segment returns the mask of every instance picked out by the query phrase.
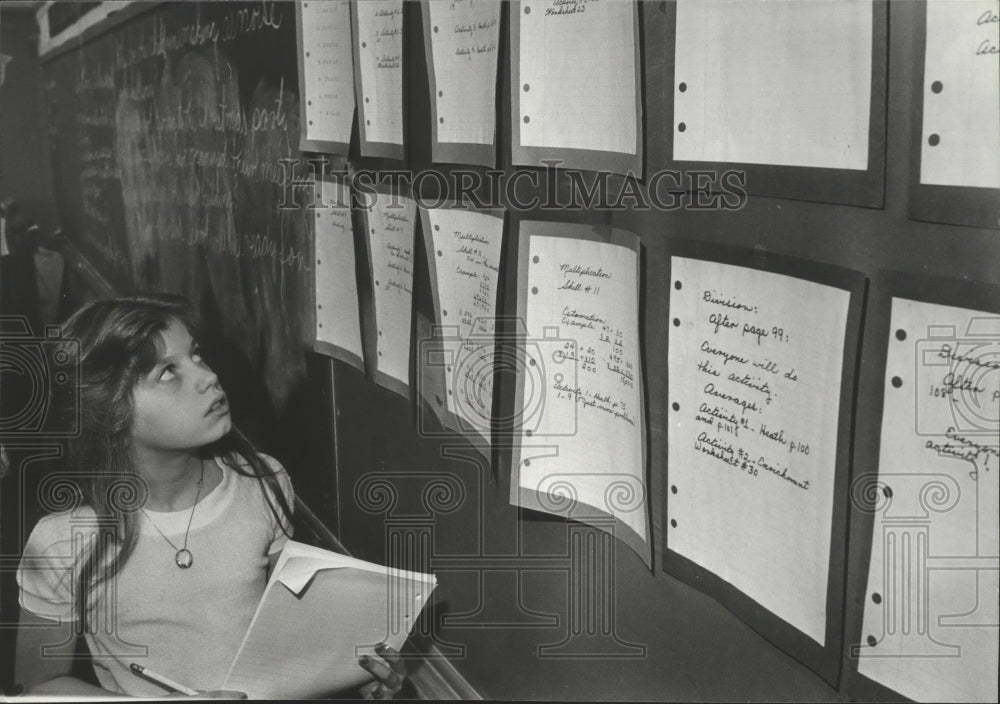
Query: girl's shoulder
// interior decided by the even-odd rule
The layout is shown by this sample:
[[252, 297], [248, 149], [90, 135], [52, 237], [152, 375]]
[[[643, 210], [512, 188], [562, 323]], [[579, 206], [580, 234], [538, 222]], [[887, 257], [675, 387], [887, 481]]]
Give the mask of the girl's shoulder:
[[89, 505], [81, 505], [73, 508], [47, 514], [40, 518], [31, 531], [24, 548], [24, 554], [40, 557], [57, 555], [66, 556], [67, 547], [71, 547], [78, 538], [88, 539], [101, 529], [94, 511]]
[[[96, 545], [101, 538], [118, 531], [112, 523], [99, 521], [96, 513], [88, 504], [51, 513], [38, 520], [25, 544], [16, 573], [16, 579], [19, 589], [19, 604], [27, 611], [48, 620], [76, 620], [77, 582], [91, 554], [91, 546]], [[105, 555], [105, 566], [113, 559], [113, 550]]]
[[96, 526], [97, 522], [96, 512], [88, 504], [81, 504], [70, 508], [45, 514], [37, 522], [32, 532], [44, 536], [53, 536], [64, 535], [75, 527]]

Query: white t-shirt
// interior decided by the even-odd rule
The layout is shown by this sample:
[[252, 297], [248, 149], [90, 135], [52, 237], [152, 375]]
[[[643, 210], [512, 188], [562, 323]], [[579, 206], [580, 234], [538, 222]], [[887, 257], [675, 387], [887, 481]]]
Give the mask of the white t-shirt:
[[[198, 502], [192, 518], [191, 510], [138, 513], [140, 532], [136, 548], [119, 573], [97, 589], [92, 597], [96, 606], [86, 638], [99, 682], [103, 688], [135, 696], [164, 696], [168, 691], [130, 672], [129, 664], [134, 662], [196, 690], [213, 690], [221, 687], [265, 587], [269, 554], [280, 552], [288, 539], [269, 509], [262, 490], [268, 486], [255, 478], [241, 475], [216, 458], [216, 463], [222, 470], [222, 481]], [[74, 557], [86, 554], [85, 546], [97, 532], [92, 508], [80, 507], [71, 511], [48, 515], [39, 521], [27, 541], [17, 574], [22, 608], [40, 617], [61, 622], [76, 620], [75, 588], [79, 567]], [[175, 562], [175, 549], [151, 526], [150, 520], [178, 547], [182, 546], [189, 518], [191, 523], [187, 547], [194, 557], [191, 567], [181, 570]], [[277, 476], [290, 508], [294, 504], [290, 478], [277, 460], [261, 454]]]

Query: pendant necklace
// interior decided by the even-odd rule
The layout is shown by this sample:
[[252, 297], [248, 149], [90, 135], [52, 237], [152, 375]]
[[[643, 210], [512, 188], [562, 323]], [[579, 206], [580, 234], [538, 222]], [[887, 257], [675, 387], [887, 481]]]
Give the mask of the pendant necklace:
[[141, 509], [149, 522], [154, 528], [168, 543], [175, 551], [175, 562], [178, 567], [182, 569], [188, 569], [193, 563], [193, 554], [187, 549], [188, 537], [192, 520], [204, 482], [204, 460], [201, 461], [201, 474], [197, 484], [197, 489], [195, 499], [191, 509], [182, 547], [178, 548], [159, 528], [152, 520], [144, 509]]

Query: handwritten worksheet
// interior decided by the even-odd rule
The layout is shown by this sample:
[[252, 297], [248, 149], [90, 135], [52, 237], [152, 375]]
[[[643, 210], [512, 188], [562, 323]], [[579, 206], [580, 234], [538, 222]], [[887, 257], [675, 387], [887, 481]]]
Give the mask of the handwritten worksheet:
[[469, 437], [477, 446], [488, 450], [491, 442], [495, 333], [495, 323], [504, 220], [503, 213], [481, 212], [454, 207], [422, 208], [420, 212], [431, 281], [440, 364], [444, 364], [443, 387], [434, 390], [431, 406], [446, 426]]
[[1000, 188], [1000, 0], [961, 0], [954, 2], [932, 1], [926, 3], [926, 40], [923, 94], [923, 127], [921, 137], [921, 183], [933, 185]]
[[354, 232], [350, 207], [350, 188], [340, 181], [322, 180], [318, 182], [322, 206], [314, 210], [315, 252], [315, 274], [316, 338], [315, 349], [351, 364], [360, 370], [364, 369], [355, 263]]
[[511, 503], [593, 524], [625, 542], [649, 565], [652, 561], [648, 532], [643, 381], [640, 360], [639, 313], [639, 238], [624, 230], [598, 230], [584, 225], [523, 221], [519, 231], [518, 318], [523, 324], [523, 339], [518, 343], [515, 410], [517, 445], [512, 457]]
[[850, 294], [845, 290], [766, 271], [682, 257], [672, 257], [671, 322], [668, 355], [669, 390], [667, 547], [712, 572], [821, 645], [825, 643], [827, 594], [837, 450], [843, 356]]
[[380, 0], [350, 3], [356, 31], [354, 38], [354, 53], [362, 155], [402, 159], [403, 152], [403, 0]]
[[348, 2], [308, 0], [296, 4], [298, 18], [300, 91], [303, 107], [302, 150], [335, 152], [345, 154], [350, 142], [355, 109], [354, 76], [352, 55], [350, 6]]
[[997, 701], [1000, 609], [997, 597], [1000, 586], [1000, 514], [1000, 315], [900, 298], [892, 298], [884, 381], [884, 401], [876, 481], [859, 488], [873, 506], [874, 521], [858, 672], [917, 701]]
[[599, 0], [524, 0], [511, 6], [513, 163], [538, 166], [543, 158], [561, 159], [563, 167], [641, 173], [641, 99], [637, 8], [634, 2]]
[[871, 0], [818, 0], [810, 2], [765, 2], [758, 0], [677, 0], [676, 13], [674, 104], [673, 159], [680, 161], [728, 162], [867, 170], [872, 61], [873, 11]]
[[379, 384], [404, 395], [409, 394], [413, 276], [413, 253], [415, 233], [416, 204], [413, 199], [400, 193], [378, 192], [371, 207], [363, 211], [369, 245], [370, 269], [373, 288], [376, 329], [375, 379]]
[[496, 87], [501, 5], [499, 0], [458, 0], [451, 2], [436, 0], [425, 0], [422, 5], [432, 111], [432, 157], [434, 161], [452, 161], [493, 166], [495, 162], [495, 136]]

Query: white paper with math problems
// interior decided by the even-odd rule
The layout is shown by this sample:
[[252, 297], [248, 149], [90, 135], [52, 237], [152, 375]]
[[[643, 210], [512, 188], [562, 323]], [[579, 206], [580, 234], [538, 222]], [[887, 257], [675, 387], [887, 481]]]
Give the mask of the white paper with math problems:
[[639, 320], [640, 242], [634, 232], [572, 223], [522, 221], [519, 225], [518, 315], [526, 337], [518, 342], [518, 369], [515, 393], [515, 432], [520, 441], [512, 457], [511, 504], [584, 522], [606, 532], [628, 545], [647, 565], [651, 564], [646, 474], [646, 433]]

